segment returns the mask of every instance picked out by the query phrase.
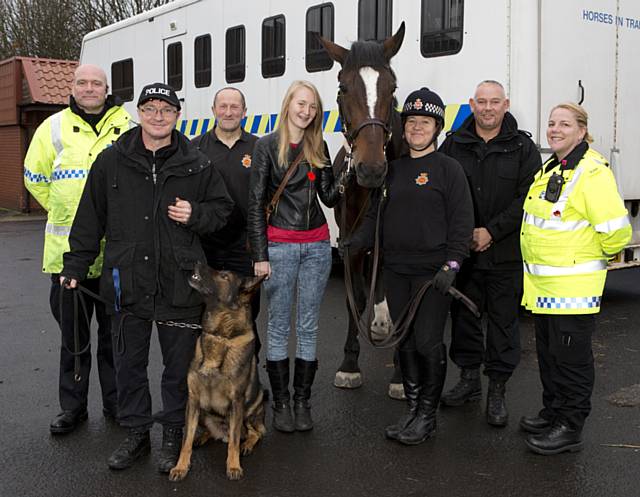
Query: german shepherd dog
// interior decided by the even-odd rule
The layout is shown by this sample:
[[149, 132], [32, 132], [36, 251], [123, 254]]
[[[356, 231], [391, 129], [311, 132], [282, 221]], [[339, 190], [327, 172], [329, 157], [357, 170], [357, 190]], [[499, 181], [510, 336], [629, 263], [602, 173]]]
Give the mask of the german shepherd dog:
[[[254, 337], [252, 327], [250, 304], [251, 297], [259, 287], [264, 277], [242, 277], [230, 271], [218, 271], [198, 262], [188, 283], [201, 294], [206, 306], [202, 324], [202, 334], [196, 345], [194, 357], [188, 373], [188, 402], [186, 408], [185, 433], [178, 462], [170, 472], [169, 479], [173, 481], [183, 480], [189, 470], [193, 445], [202, 445], [211, 438], [228, 441], [226, 468], [227, 477], [232, 480], [239, 480], [244, 473], [240, 465], [240, 450], [243, 455], [250, 454], [266, 431], [264, 422], [263, 391], [258, 379], [256, 359], [254, 355]], [[206, 429], [194, 440], [198, 423]]]

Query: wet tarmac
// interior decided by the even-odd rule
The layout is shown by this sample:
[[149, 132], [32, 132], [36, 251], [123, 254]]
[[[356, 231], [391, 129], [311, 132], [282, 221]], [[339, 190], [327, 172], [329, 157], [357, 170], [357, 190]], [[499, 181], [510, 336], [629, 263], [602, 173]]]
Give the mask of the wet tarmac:
[[[102, 417], [96, 374], [92, 373], [88, 421], [71, 435], [52, 437], [47, 426], [58, 410], [57, 395], [59, 332], [48, 308], [49, 278], [40, 272], [43, 221], [0, 222], [0, 406], [0, 497], [244, 496], [293, 497], [461, 496], [640, 497], [637, 472], [640, 467], [640, 411], [633, 390], [623, 403], [637, 405], [625, 408], [607, 399], [624, 388], [640, 384], [640, 269], [617, 271], [610, 274], [594, 345], [597, 369], [592, 412], [584, 432], [585, 448], [581, 453], [545, 457], [528, 452], [517, 424], [519, 417], [539, 410], [541, 391], [538, 378], [531, 318], [522, 316], [522, 362], [508, 385], [509, 426], [499, 430], [485, 424], [484, 401], [458, 408], [440, 408], [436, 436], [418, 447], [405, 447], [384, 439], [382, 430], [402, 413], [404, 403], [387, 398], [386, 389], [391, 370], [391, 352], [363, 346], [361, 361], [365, 384], [359, 390], [345, 391], [331, 386], [335, 370], [341, 361], [346, 321], [343, 286], [339, 270], [332, 276], [322, 308], [318, 372], [312, 398], [315, 429], [307, 433], [283, 434], [272, 431], [268, 413], [268, 433], [253, 455], [242, 459], [244, 478], [237, 483], [225, 479], [226, 445], [216, 441], [194, 452], [191, 471], [183, 482], [173, 483], [156, 471], [154, 456], [160, 444], [161, 429], [155, 426], [152, 435], [153, 452], [130, 469], [118, 473], [107, 469], [106, 460], [124, 436], [124, 430]], [[161, 367], [158, 345], [154, 339], [149, 369], [154, 406], [159, 409], [159, 382]], [[450, 363], [447, 388], [457, 381], [457, 369]]]

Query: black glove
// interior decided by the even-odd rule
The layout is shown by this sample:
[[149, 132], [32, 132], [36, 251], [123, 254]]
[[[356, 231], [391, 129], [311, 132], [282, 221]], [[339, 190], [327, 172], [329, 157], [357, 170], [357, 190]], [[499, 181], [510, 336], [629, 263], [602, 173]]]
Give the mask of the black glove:
[[456, 276], [456, 272], [449, 267], [448, 265], [444, 265], [436, 274], [432, 281], [434, 289], [443, 295], [447, 295], [447, 293], [454, 281]]

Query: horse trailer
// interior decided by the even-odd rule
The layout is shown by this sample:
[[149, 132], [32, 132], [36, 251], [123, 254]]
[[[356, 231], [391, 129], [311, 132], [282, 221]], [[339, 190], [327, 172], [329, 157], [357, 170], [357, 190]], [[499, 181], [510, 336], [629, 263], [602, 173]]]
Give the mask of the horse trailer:
[[[595, 140], [593, 146], [608, 159], [630, 213], [634, 239], [611, 267], [640, 266], [640, 169], [633, 164], [640, 155], [640, 143], [632, 111], [633, 102], [640, 102], [640, 69], [634, 64], [634, 50], [640, 50], [640, 2], [633, 0], [345, 0], [324, 3], [320, 0], [178, 0], [87, 34], [82, 43], [81, 62], [104, 66], [110, 79], [111, 91], [126, 101], [125, 107], [135, 116], [135, 97], [144, 85], [158, 80], [174, 86], [183, 102], [183, 112], [177, 128], [186, 135], [195, 136], [212, 128], [211, 104], [214, 91], [225, 86], [235, 86], [246, 94], [248, 113], [243, 128], [259, 135], [269, 132], [277, 125], [281, 99], [292, 80], [307, 79], [317, 86], [324, 102], [324, 133], [333, 156], [343, 142], [336, 102], [338, 65], [329, 59], [313, 32], [347, 47], [358, 39], [383, 39], [395, 32], [402, 21], [407, 25], [404, 43], [392, 62], [398, 80], [397, 99], [401, 103], [410, 91], [425, 85], [438, 92], [447, 104], [446, 129], [455, 129], [470, 113], [468, 102], [478, 82], [487, 79], [502, 81], [511, 100], [511, 109], [521, 129], [528, 130], [543, 154], [549, 154], [545, 136], [546, 120], [552, 106], [563, 101], [581, 102], [590, 114], [590, 131]], [[338, 234], [332, 225], [332, 240]]]

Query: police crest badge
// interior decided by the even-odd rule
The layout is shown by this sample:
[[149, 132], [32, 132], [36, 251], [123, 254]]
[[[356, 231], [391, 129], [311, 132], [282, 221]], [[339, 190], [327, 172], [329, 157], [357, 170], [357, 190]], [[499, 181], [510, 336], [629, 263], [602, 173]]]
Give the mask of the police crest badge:
[[251, 160], [251, 155], [247, 154], [245, 154], [242, 159], [241, 162], [242, 166], [246, 168], [247, 168], [251, 167], [252, 159]]
[[415, 182], [418, 186], [422, 186], [428, 183], [429, 182], [429, 178], [427, 173], [420, 173], [417, 178], [416, 176]]

